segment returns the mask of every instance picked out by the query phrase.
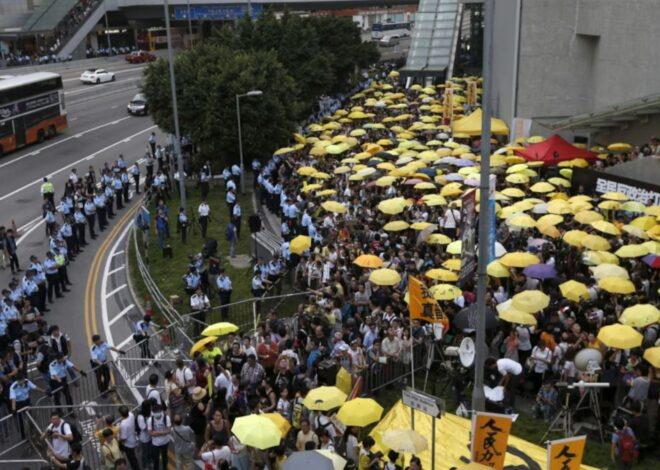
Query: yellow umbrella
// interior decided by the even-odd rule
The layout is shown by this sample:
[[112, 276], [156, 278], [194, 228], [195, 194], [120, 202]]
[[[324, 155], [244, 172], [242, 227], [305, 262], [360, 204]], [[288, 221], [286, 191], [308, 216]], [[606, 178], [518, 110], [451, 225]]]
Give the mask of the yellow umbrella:
[[585, 232], [580, 230], [572, 230], [565, 233], [562, 239], [566, 244], [580, 248], [582, 247], [582, 240], [589, 235]]
[[337, 191], [333, 189], [328, 189], [317, 192], [316, 195], [319, 197], [325, 197], [330, 196], [336, 194]]
[[303, 401], [304, 406], [310, 410], [327, 411], [341, 406], [346, 401], [347, 395], [337, 387], [331, 386], [322, 386], [310, 390]]
[[354, 259], [353, 263], [361, 267], [366, 268], [378, 268], [382, 266], [383, 262], [378, 256], [367, 254], [363, 254]]
[[239, 327], [234, 324], [229, 322], [219, 322], [208, 326], [201, 332], [202, 336], [222, 336], [238, 331]]
[[590, 294], [586, 285], [580, 282], [573, 280], [569, 280], [559, 285], [561, 293], [565, 298], [576, 302], [580, 302], [581, 300], [585, 300], [590, 298]]
[[538, 290], [526, 290], [528, 291], [523, 291], [517, 294], [512, 297], [512, 308], [520, 310], [530, 313], [535, 313], [545, 308], [549, 305], [550, 297]]
[[451, 243], [451, 239], [447, 236], [443, 234], [435, 233], [433, 233], [427, 238], [426, 243], [433, 244], [445, 245]]
[[433, 224], [426, 222], [416, 222], [412, 224], [411, 223], [410, 227], [411, 229], [419, 231], [424, 230], [432, 225], [434, 225]]
[[509, 226], [521, 228], [532, 228], [536, 227], [537, 223], [533, 218], [527, 215], [520, 215], [509, 218], [506, 222]]
[[337, 417], [344, 425], [349, 426], [365, 427], [380, 420], [383, 412], [383, 407], [371, 398], [356, 398], [342, 404]]
[[462, 295], [462, 290], [454, 285], [448, 284], [441, 284], [433, 286], [429, 289], [430, 292], [436, 300], [452, 300], [457, 298]]
[[277, 150], [272, 154], [275, 156], [276, 156], [292, 152], [294, 149], [290, 147], [285, 147]]
[[536, 264], [540, 263], [540, 259], [537, 256], [527, 252], [511, 252], [506, 254], [499, 260], [502, 265], [509, 267], [516, 267], [523, 268], [528, 266], [532, 264]]
[[266, 449], [279, 445], [283, 436], [280, 430], [276, 424], [268, 418], [261, 415], [252, 414], [237, 418], [232, 425], [231, 431], [240, 441], [244, 445], [261, 449]]
[[386, 231], [400, 231], [408, 229], [410, 226], [407, 222], [403, 221], [393, 221], [388, 223], [382, 228]]
[[569, 214], [573, 212], [572, 207], [565, 200], [561, 199], [554, 199], [548, 203], [547, 208], [548, 213], [561, 215], [564, 214]]
[[644, 350], [643, 358], [656, 368], [660, 368], [660, 347], [652, 347]]
[[401, 213], [407, 205], [407, 201], [402, 198], [395, 198], [382, 201], [378, 204], [378, 209], [382, 212], [386, 214], [392, 215]]
[[591, 210], [585, 210], [576, 213], [573, 219], [580, 223], [587, 225], [597, 221], [603, 220], [603, 216], [599, 213]]
[[571, 186], [571, 184], [569, 180], [563, 178], [557, 177], [553, 177], [548, 179], [548, 182], [556, 186], [561, 186], [567, 188]]
[[390, 186], [396, 181], [396, 177], [392, 176], [385, 176], [378, 178], [375, 182], [376, 186], [382, 187], [386, 187]]
[[414, 454], [416, 455], [427, 450], [429, 446], [427, 438], [419, 433], [409, 429], [397, 429], [387, 431], [382, 434], [382, 442], [387, 448], [400, 453]]
[[373, 271], [369, 277], [369, 281], [376, 285], [385, 286], [392, 286], [401, 283], [401, 277], [399, 273], [395, 270], [386, 268], [382, 268]]
[[324, 147], [319, 146], [315, 146], [310, 149], [309, 155], [316, 157], [322, 157], [324, 156], [328, 153]]
[[620, 209], [627, 212], [638, 213], [645, 213], [646, 209], [645, 205], [639, 202], [635, 201], [629, 201], [621, 205]]
[[615, 143], [608, 145], [607, 149], [610, 151], [615, 152], [627, 152], [632, 150], [632, 146], [630, 144], [626, 143]]
[[193, 346], [190, 351], [190, 355], [191, 357], [197, 352], [203, 350], [206, 346], [207, 344], [211, 344], [217, 341], [218, 337], [216, 336], [208, 336], [196, 342]]
[[637, 227], [635, 227], [631, 225], [622, 225], [622, 230], [631, 235], [638, 238], [642, 239], [647, 240], [649, 237], [645, 231]]
[[630, 198], [628, 196], [620, 192], [607, 192], [600, 197], [603, 199], [615, 201], [626, 201]]
[[642, 244], [643, 245], [649, 250], [649, 253], [660, 255], [660, 242], [656, 241], [649, 241]]
[[564, 220], [562, 216], [555, 214], [547, 214], [538, 219], [537, 224], [540, 225], [550, 225], [554, 226], [559, 224], [563, 222]]
[[306, 193], [310, 192], [314, 190], [321, 189], [323, 185], [316, 183], [312, 184], [311, 184], [304, 186], [301, 190], [301, 192]]
[[321, 207], [326, 210], [326, 211], [335, 213], [342, 214], [346, 213], [347, 211], [346, 207], [340, 203], [335, 201], [326, 201], [321, 204]]
[[639, 304], [626, 308], [619, 318], [619, 322], [625, 325], [642, 328], [654, 323], [658, 323], [660, 320], [660, 310], [655, 306], [651, 304]]
[[503, 195], [514, 198], [520, 198], [525, 197], [525, 193], [521, 190], [517, 188], [506, 188], [501, 191]]
[[347, 173], [351, 171], [350, 167], [346, 166], [340, 166], [336, 168], [335, 168], [333, 172], [335, 174], [343, 174]]
[[303, 253], [303, 252], [311, 247], [311, 237], [302, 235], [299, 235], [290, 241], [290, 250], [291, 252], [299, 255]]
[[652, 215], [657, 217], [660, 216], [660, 205], [655, 205], [647, 207], [646, 207], [644, 211], [647, 215]]
[[462, 243], [461, 240], [457, 240], [452, 242], [446, 247], [446, 252], [450, 254], [459, 255], [461, 254], [462, 247]]
[[539, 232], [545, 235], [555, 239], [560, 238], [561, 235], [559, 231], [556, 227], [550, 225], [544, 224], [538, 224], [537, 228]]
[[538, 182], [530, 187], [530, 191], [537, 193], [546, 193], [555, 191], [556, 187], [551, 184], [546, 182]]
[[506, 321], [510, 323], [514, 323], [524, 325], [537, 325], [537, 320], [532, 314], [511, 308], [499, 313], [499, 319]]
[[608, 347], [619, 349], [625, 349], [636, 348], [642, 344], [643, 336], [631, 327], [623, 324], [613, 324], [601, 328], [598, 334], [597, 338]]
[[631, 225], [645, 231], [653, 228], [657, 224], [655, 216], [642, 216], [644, 217], [639, 217], [631, 221], [630, 224]]
[[476, 462], [470, 462], [470, 463], [462, 465], [458, 467], [456, 467], [456, 470], [490, 470], [493, 468]]
[[607, 200], [598, 204], [598, 207], [605, 210], [616, 210], [620, 207], [620, 203], [616, 201], [612, 200]]
[[617, 256], [607, 251], [592, 251], [588, 250], [583, 253], [583, 262], [584, 264], [597, 266], [602, 264], [607, 263], [615, 265], [619, 264], [619, 260]]
[[446, 282], [454, 282], [458, 280], [458, 275], [452, 271], [439, 268], [431, 269], [425, 272], [425, 276], [431, 279], [436, 280], [440, 280]]
[[654, 240], [659, 241], [660, 241], [660, 225], [657, 225], [650, 230], [646, 232], [648, 236]]
[[599, 251], [608, 251], [611, 247], [609, 242], [605, 238], [595, 235], [587, 235], [581, 239], [582, 246], [589, 249]]
[[441, 265], [447, 269], [454, 271], [459, 271], [461, 267], [461, 259], [456, 258], [452, 258], [443, 262]]
[[308, 166], [303, 166], [296, 171], [298, 175], [305, 176], [309, 176], [317, 172], [317, 171], [314, 167]]
[[590, 225], [595, 229], [603, 233], [611, 235], [616, 236], [620, 235], [620, 231], [615, 225], [609, 222], [602, 220], [600, 221], [592, 222]]
[[606, 278], [601, 278], [598, 282], [599, 287], [604, 290], [610, 293], [615, 294], [629, 294], [634, 293], [636, 289], [634, 285], [630, 280], [626, 280], [616, 277], [604, 277]]
[[488, 264], [487, 269], [487, 275], [498, 278], [506, 278], [510, 276], [510, 273], [507, 267], [501, 264], [498, 260], [494, 260]]
[[281, 433], [282, 436], [286, 436], [291, 428], [291, 425], [286, 418], [285, 418], [279, 413], [274, 412], [272, 413], [266, 413], [259, 415], [268, 419], [275, 424]]
[[594, 276], [598, 280], [604, 278], [618, 278], [626, 280], [629, 279], [629, 275], [628, 271], [624, 268], [620, 266], [613, 264], [608, 263], [604, 263], [597, 266], [590, 268]]
[[509, 175], [505, 178], [507, 182], [511, 183], [512, 184], [525, 184], [529, 183], [529, 177], [523, 174], [519, 173], [514, 173]]
[[635, 244], [632, 244], [623, 246], [616, 251], [615, 255], [622, 258], [633, 258], [645, 256], [650, 253], [649, 252], [648, 248], [642, 244], [637, 245]]
[[436, 185], [430, 182], [421, 182], [423, 183], [418, 183], [414, 185], [414, 189], [421, 190], [436, 190]]

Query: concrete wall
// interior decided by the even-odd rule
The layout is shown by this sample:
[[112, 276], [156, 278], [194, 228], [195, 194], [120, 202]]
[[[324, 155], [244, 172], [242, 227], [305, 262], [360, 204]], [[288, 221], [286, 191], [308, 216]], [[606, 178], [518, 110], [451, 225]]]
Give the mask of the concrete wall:
[[45, 2], [47, 0], [0, 0], [0, 15], [5, 14], [25, 13], [30, 12]]
[[517, 54], [518, 44], [518, 25], [522, 0], [497, 0], [495, 4], [494, 23], [492, 74], [492, 107], [494, 116], [504, 119], [510, 127], [515, 116]]
[[606, 106], [660, 91], [660, 19], [660, 11], [657, 0], [522, 0], [518, 84], [518, 98], [515, 116], [529, 118], [569, 116], [593, 111]]

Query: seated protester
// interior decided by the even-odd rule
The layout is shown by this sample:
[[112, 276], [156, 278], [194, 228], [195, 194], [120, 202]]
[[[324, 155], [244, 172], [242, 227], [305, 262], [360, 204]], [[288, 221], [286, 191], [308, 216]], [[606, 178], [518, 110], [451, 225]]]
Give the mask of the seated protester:
[[548, 423], [552, 420], [556, 413], [558, 402], [558, 393], [551, 380], [545, 380], [537, 395], [534, 410], [535, 416], [537, 419], [544, 418]]

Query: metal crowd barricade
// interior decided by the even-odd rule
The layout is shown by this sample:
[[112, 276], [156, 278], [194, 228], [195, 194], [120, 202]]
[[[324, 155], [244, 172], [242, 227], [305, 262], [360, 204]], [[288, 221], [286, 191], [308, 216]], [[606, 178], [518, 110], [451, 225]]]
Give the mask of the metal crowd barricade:
[[[377, 363], [371, 365], [364, 375], [364, 382], [362, 394], [370, 394], [396, 382], [400, 382], [405, 379], [410, 381], [411, 372], [411, 364], [406, 364], [402, 362], [390, 362], [383, 364]], [[414, 364], [415, 372], [425, 369], [427, 356], [426, 344], [419, 344], [413, 347], [413, 359], [412, 364]]]

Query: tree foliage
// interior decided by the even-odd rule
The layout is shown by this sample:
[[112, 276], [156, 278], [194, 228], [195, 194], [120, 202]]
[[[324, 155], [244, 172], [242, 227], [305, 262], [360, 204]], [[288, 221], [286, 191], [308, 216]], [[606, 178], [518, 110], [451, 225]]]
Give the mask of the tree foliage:
[[[204, 159], [211, 159], [222, 165], [239, 160], [235, 96], [256, 88], [264, 92], [262, 96], [241, 98], [242, 131], [245, 159], [260, 158], [287, 142], [296, 122], [307, 115], [320, 95], [344, 91], [350, 88], [356, 71], [378, 61], [378, 52], [374, 43], [362, 43], [359, 29], [350, 19], [331, 16], [302, 17], [286, 13], [279, 19], [269, 12], [265, 12], [256, 20], [246, 18], [234, 26], [227, 26], [215, 31], [212, 39], [178, 55], [175, 62], [179, 116], [181, 131], [200, 145]], [[155, 123], [172, 133], [173, 125], [168, 66], [167, 62], [159, 61], [148, 66], [143, 86]]]

